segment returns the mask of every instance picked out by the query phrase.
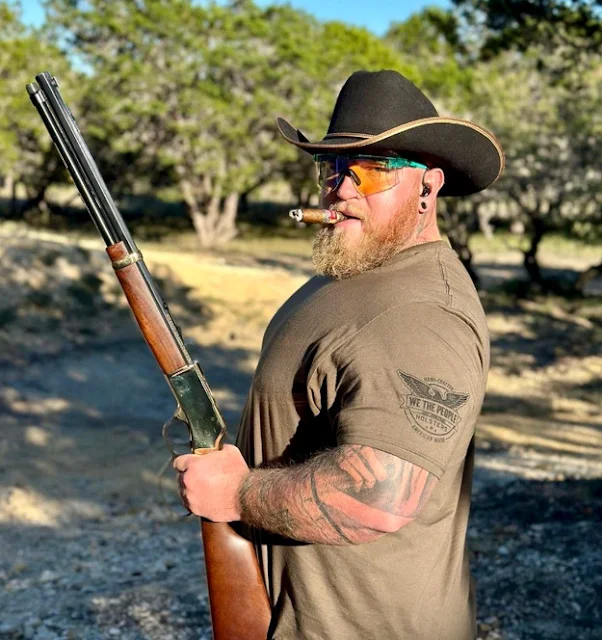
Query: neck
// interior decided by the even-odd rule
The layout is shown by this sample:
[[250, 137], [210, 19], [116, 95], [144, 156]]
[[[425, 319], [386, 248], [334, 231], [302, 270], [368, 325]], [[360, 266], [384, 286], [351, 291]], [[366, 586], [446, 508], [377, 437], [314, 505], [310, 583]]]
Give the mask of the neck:
[[417, 245], [441, 240], [441, 235], [437, 224], [436, 213], [435, 211], [421, 214], [418, 224], [407, 245], [407, 248]]

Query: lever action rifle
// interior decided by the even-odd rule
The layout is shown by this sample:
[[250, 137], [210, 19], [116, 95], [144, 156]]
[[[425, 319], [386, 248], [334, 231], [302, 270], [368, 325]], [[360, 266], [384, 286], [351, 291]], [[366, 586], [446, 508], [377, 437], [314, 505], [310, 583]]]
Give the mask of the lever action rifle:
[[[165, 302], [161, 296], [113, 200], [70, 111], [60, 95], [58, 83], [52, 75], [46, 72], [36, 76], [36, 82], [27, 85], [27, 91], [33, 104], [37, 109], [99, 232], [107, 246], [106, 250], [131, 309], [143, 335], [175, 396], [177, 404], [174, 418], [186, 424], [192, 453], [202, 455], [221, 449], [226, 427], [202, 371], [189, 354]], [[216, 523], [201, 518], [201, 524], [214, 640], [266, 640], [271, 612], [253, 545], [226, 523]]]

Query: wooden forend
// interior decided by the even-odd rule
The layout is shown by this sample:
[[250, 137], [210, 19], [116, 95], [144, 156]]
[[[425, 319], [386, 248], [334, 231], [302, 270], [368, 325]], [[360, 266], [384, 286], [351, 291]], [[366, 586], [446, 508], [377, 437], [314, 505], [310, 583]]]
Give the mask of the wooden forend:
[[[169, 375], [185, 367], [187, 363], [161, 313], [157, 307], [153, 296], [139, 268], [140, 261], [116, 270], [116, 274], [144, 338], [152, 351], [164, 374]], [[122, 260], [129, 255], [124, 244], [121, 242], [106, 248], [107, 252], [112, 262]]]

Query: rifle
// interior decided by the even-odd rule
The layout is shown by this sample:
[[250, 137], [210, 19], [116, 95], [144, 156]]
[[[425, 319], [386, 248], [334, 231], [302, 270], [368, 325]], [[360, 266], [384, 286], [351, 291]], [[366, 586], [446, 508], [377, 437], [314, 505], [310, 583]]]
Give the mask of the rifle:
[[[191, 452], [201, 455], [221, 449], [226, 427], [205, 377], [198, 363], [193, 361], [185, 346], [181, 335], [143, 260], [111, 196], [71, 112], [60, 95], [58, 82], [49, 72], [36, 75], [36, 83], [27, 84], [27, 90], [105, 244], [107, 252], [134, 316], [144, 337], [175, 396], [177, 407], [173, 418], [187, 425]], [[251, 542], [239, 534], [227, 523], [216, 523], [201, 518], [201, 526], [214, 640], [266, 640], [271, 611], [254, 548]], [[162, 432], [171, 451], [175, 453], [167, 441], [167, 422]]]

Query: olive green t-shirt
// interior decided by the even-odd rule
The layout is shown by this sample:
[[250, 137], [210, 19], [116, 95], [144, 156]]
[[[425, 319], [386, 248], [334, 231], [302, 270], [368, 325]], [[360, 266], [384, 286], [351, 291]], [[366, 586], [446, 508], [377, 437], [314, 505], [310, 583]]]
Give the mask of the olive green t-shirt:
[[275, 315], [268, 327], [239, 431], [238, 444], [250, 466], [302, 462], [316, 452], [344, 444], [364, 444], [397, 456], [429, 471], [440, 480], [422, 512], [412, 523], [371, 543], [343, 546], [301, 543], [258, 532], [258, 553], [274, 610], [269, 637], [278, 640], [402, 640], [467, 640], [475, 637], [475, 606], [465, 542], [472, 478], [474, 429], [483, 399], [489, 360], [488, 334], [483, 310], [472, 282], [453, 251], [442, 241], [409, 248], [374, 270], [339, 281], [324, 277], [313, 277], [292, 296]]

